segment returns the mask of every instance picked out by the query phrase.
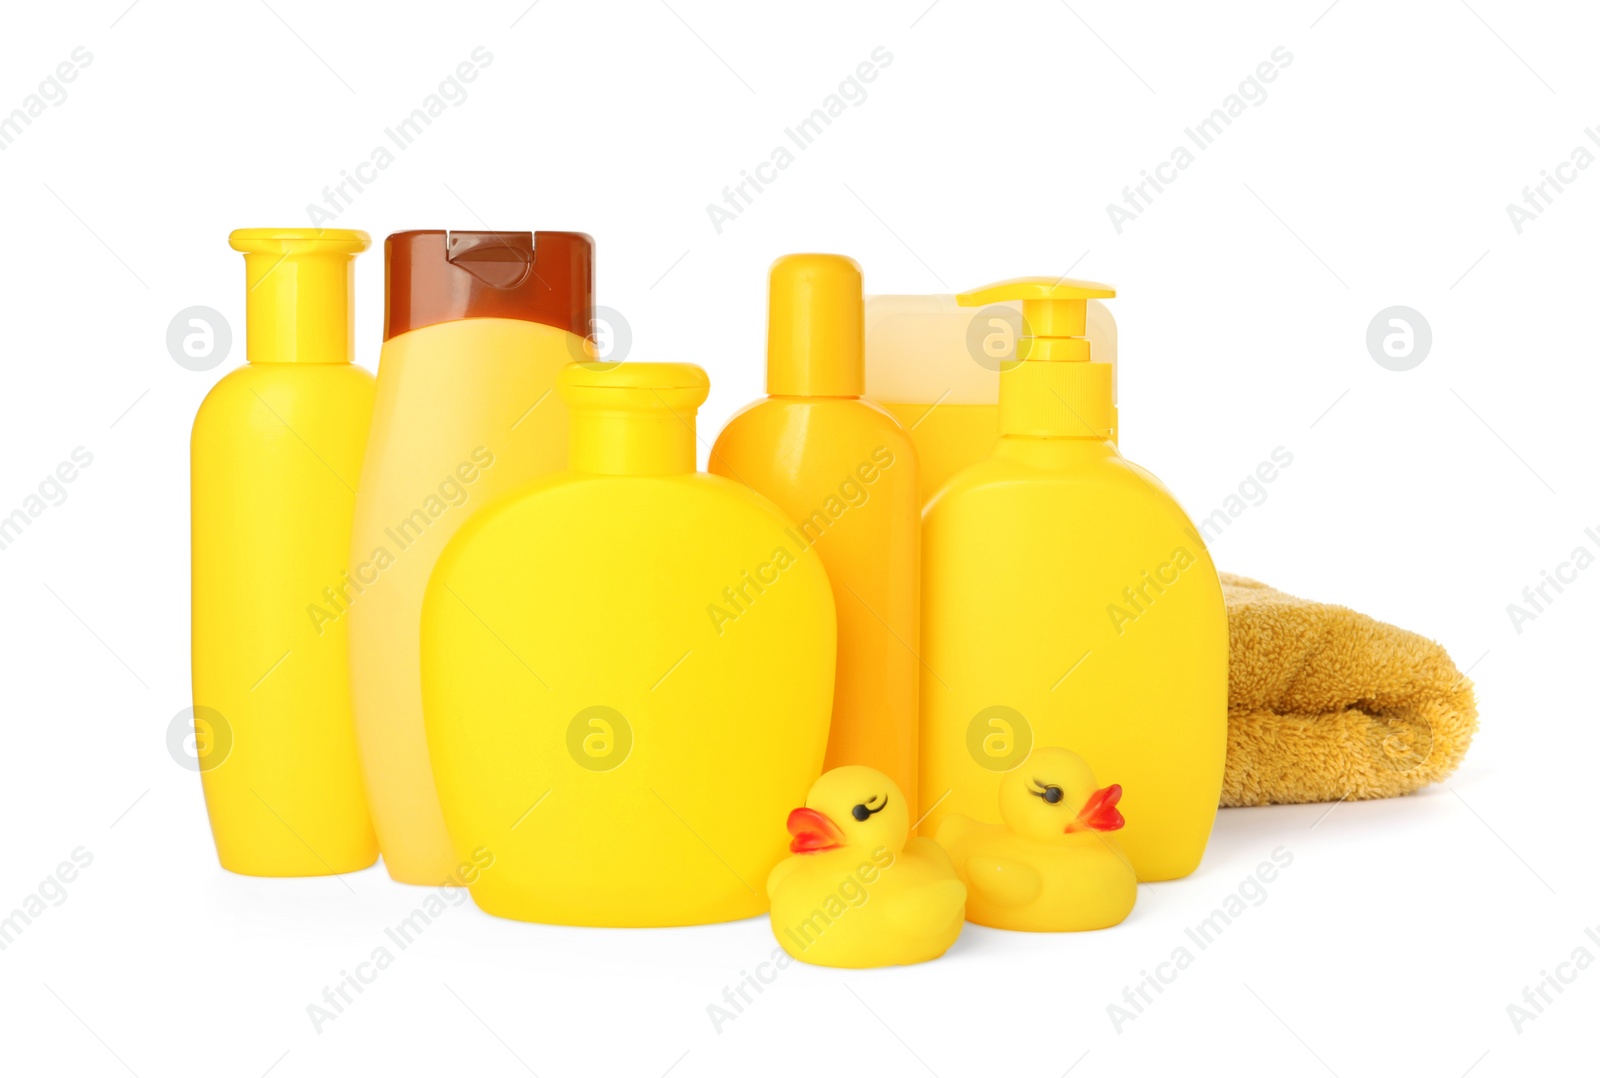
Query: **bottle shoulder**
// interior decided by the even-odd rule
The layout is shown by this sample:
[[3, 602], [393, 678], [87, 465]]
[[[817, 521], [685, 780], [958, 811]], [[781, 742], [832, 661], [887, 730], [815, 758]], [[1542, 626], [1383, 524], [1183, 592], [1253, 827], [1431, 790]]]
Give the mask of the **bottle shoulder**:
[[735, 412], [723, 427], [718, 439], [795, 425], [835, 433], [856, 431], [909, 444], [909, 435], [894, 416], [880, 405], [865, 398], [768, 396], [752, 402]]
[[478, 382], [486, 378], [519, 376], [529, 365], [557, 369], [567, 363], [587, 359], [583, 339], [561, 328], [519, 319], [476, 317], [436, 323], [412, 329], [384, 341], [377, 370], [380, 383], [403, 379], [425, 383], [438, 382], [447, 387], [450, 379]]
[[1135, 523], [1151, 515], [1188, 527], [1190, 521], [1175, 497], [1155, 475], [1114, 451], [1078, 460], [1055, 461], [1032, 459], [999, 452], [960, 471], [930, 499], [924, 517], [930, 523], [971, 513], [990, 514], [1007, 506], [1030, 507], [1036, 511], [1079, 517], [1109, 509]]
[[1124, 488], [1143, 491], [1153, 497], [1171, 497], [1163, 483], [1148, 470], [1128, 460], [1113, 449], [1095, 456], [1055, 459], [1040, 455], [1007, 454], [1002, 448], [988, 457], [970, 464], [956, 473], [940, 493], [973, 491], [999, 485], [1035, 484], [1041, 487]]
[[207, 393], [196, 413], [191, 435], [197, 437], [215, 425], [243, 425], [244, 416], [253, 415], [257, 409], [270, 410], [278, 421], [294, 426], [297, 420], [336, 418], [342, 423], [357, 423], [365, 433], [375, 397], [376, 379], [370, 371], [353, 364], [246, 363], [223, 376]]
[[768, 398], [755, 402], [736, 413], [723, 428], [712, 447], [708, 468], [713, 474], [741, 479], [761, 487], [776, 479], [784, 486], [804, 486], [809, 481], [833, 487], [863, 467], [874, 472], [891, 468], [914, 487], [916, 480], [916, 449], [910, 435], [894, 416], [877, 404], [860, 398]]
[[603, 476], [564, 472], [539, 477], [481, 507], [463, 526], [450, 546], [466, 549], [480, 537], [507, 533], [557, 539], [569, 535], [575, 542], [601, 531], [647, 538], [649, 533], [643, 522], [654, 520], [661, 524], [658, 534], [687, 536], [690, 543], [701, 541], [709, 531], [767, 534], [789, 528], [789, 522], [771, 501], [739, 482], [702, 472], [657, 476]]

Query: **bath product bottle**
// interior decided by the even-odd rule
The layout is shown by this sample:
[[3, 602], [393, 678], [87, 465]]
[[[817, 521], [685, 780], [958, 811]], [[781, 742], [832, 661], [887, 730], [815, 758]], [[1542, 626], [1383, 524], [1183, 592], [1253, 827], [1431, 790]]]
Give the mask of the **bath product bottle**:
[[[493, 862], [470, 883], [474, 902], [493, 915], [551, 923], [622, 926], [684, 925], [747, 918], [768, 908], [762, 881], [788, 850], [783, 829], [773, 827], [821, 773], [833, 692], [835, 613], [827, 575], [817, 555], [796, 541], [788, 519], [768, 500], [741, 484], [695, 471], [695, 414], [710, 388], [703, 370], [687, 364], [587, 363], [566, 366], [557, 382], [571, 422], [569, 471], [538, 479], [473, 516], [447, 545], [428, 584], [422, 615], [422, 682], [430, 758], [446, 825], [462, 858]], [[754, 596], [729, 617], [731, 594]]]
[[[838, 255], [798, 254], [780, 258], [771, 270], [767, 365], [767, 397], [738, 413], [720, 434], [710, 454], [709, 471], [744, 482], [773, 501], [794, 523], [796, 541], [816, 550], [829, 574], [838, 616], [838, 658], [826, 768], [860, 763], [886, 773], [915, 802], [918, 665], [917, 661], [920, 523], [916, 454], [909, 437], [889, 413], [862, 398], [863, 384], [861, 272], [855, 261]], [[726, 630], [742, 607], [761, 600], [752, 588], [737, 589], [725, 606]]]
[[348, 872], [373, 865], [378, 853], [362, 785], [351, 712], [346, 626], [319, 625], [311, 613], [328, 588], [340, 586], [346, 568], [355, 493], [373, 405], [374, 377], [351, 363], [353, 259], [370, 244], [362, 231], [307, 229], [236, 229], [229, 244], [246, 255], [248, 364], [228, 374], [209, 392], [196, 415], [191, 442], [192, 678], [197, 727], [209, 724], [202, 778], [214, 838], [223, 868], [253, 876], [303, 876]]
[[1025, 329], [1014, 366], [1000, 375], [1000, 441], [992, 456], [961, 471], [936, 495], [924, 514], [923, 578], [921, 796], [929, 834], [949, 812], [996, 824], [1000, 780], [1036, 746], [1072, 746], [1098, 774], [1116, 776], [1128, 825], [1117, 835], [1141, 880], [1164, 880], [1190, 874], [1201, 860], [1219, 802], [1226, 741], [1228, 630], [1219, 579], [1202, 539], [1178, 504], [1152, 475], [1124, 459], [1110, 437], [1115, 424], [1110, 365], [1092, 361], [1085, 333], [1085, 301], [1115, 295], [1103, 285], [1044, 277], [1003, 282], [959, 297], [964, 306], [1022, 300]]
[[322, 604], [319, 627], [348, 622], [357, 734], [369, 801], [386, 868], [396, 881], [436, 886], [453, 877], [460, 862], [450, 842], [434, 789], [423, 726], [419, 661], [419, 625], [424, 588], [443, 545], [473, 512], [501, 493], [566, 466], [567, 411], [554, 393], [556, 374], [566, 364], [583, 358], [592, 301], [593, 242], [586, 234], [562, 232], [470, 232], [433, 230], [396, 233], [386, 243], [386, 322], [370, 441], [357, 492], [348, 574]]
[[[999, 442], [999, 375], [1016, 364], [1016, 344], [1021, 335], [1021, 311], [1019, 302], [989, 303], [978, 309], [961, 307], [954, 295], [879, 295], [867, 297], [865, 311], [866, 397], [890, 411], [909, 432], [918, 452], [919, 486], [923, 505], [962, 468], [988, 457]], [[1108, 307], [1099, 301], [1088, 302], [1087, 335], [1098, 361], [1113, 364], [1113, 407], [1115, 403], [1116, 326]]]

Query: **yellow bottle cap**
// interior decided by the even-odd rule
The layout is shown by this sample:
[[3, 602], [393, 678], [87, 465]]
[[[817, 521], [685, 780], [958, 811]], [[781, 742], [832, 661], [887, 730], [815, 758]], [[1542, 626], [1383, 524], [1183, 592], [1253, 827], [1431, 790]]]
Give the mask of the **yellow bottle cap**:
[[570, 414], [569, 467], [574, 472], [608, 475], [663, 475], [693, 472], [696, 465], [696, 412], [708, 396], [710, 383], [705, 370], [688, 363], [586, 362], [568, 364], [557, 375], [557, 389]]
[[700, 366], [688, 363], [606, 362], [581, 362], [564, 366], [556, 377], [559, 396], [574, 410], [597, 411], [647, 411], [653, 409], [694, 412], [707, 398], [710, 386], [709, 377]]
[[773, 264], [770, 275], [767, 368], [767, 392], [772, 395], [855, 397], [865, 392], [862, 272], [857, 262], [845, 256], [828, 254], [794, 254], [781, 257]]
[[371, 244], [367, 233], [354, 230], [307, 228], [259, 228], [234, 230], [229, 237], [230, 247], [246, 255], [247, 285], [247, 358], [252, 362], [350, 363], [354, 353], [353, 308], [353, 259]]
[[1046, 277], [1016, 278], [963, 293], [956, 298], [962, 306], [982, 306], [1010, 301], [1022, 301], [1023, 326], [1016, 353], [1020, 362], [1000, 375], [1000, 421], [1002, 434], [1041, 437], [1074, 437], [1115, 438], [1117, 423], [1111, 364], [1092, 363], [1086, 332], [1088, 300], [1114, 298], [1115, 289], [1096, 282]]

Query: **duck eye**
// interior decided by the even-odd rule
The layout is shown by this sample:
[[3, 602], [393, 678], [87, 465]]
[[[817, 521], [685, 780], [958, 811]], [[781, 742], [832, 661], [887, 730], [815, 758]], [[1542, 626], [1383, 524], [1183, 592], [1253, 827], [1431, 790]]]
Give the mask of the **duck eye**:
[[[864, 822], [872, 815], [883, 810], [887, 805], [887, 795], [878, 795], [868, 799], [865, 803], [856, 804], [851, 811], [853, 818], [859, 822]], [[883, 802], [875, 807], [869, 807], [879, 801]]]
[[1034, 780], [1034, 784], [1038, 789], [1027, 791], [1039, 797], [1047, 803], [1052, 805], [1060, 803], [1064, 797], [1062, 789], [1056, 785], [1046, 785]]

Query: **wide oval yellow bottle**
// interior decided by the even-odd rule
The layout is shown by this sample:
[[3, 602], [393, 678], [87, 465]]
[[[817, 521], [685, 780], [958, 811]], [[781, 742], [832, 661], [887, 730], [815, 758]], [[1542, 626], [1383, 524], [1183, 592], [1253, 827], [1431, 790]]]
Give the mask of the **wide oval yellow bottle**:
[[[771, 499], [793, 521], [796, 540], [816, 550], [828, 572], [838, 615], [838, 656], [826, 768], [862, 764], [884, 773], [916, 803], [917, 658], [921, 498], [918, 491], [918, 459], [909, 436], [888, 412], [863, 399], [862, 286], [860, 267], [839, 255], [803, 254], [781, 257], [771, 271], [766, 398], [735, 414], [714, 443], [708, 466], [712, 473], [739, 480]], [[740, 596], [727, 606], [731, 618], [752, 597]]]
[[1177, 502], [1151, 474], [1123, 459], [1110, 437], [1116, 425], [1109, 364], [1092, 363], [1085, 333], [1085, 301], [1115, 294], [1107, 287], [1085, 282], [1038, 278], [1008, 282], [961, 296], [963, 305], [1023, 300], [1025, 332], [1015, 366], [1000, 375], [1000, 443], [992, 456], [957, 473], [924, 511], [921, 796], [930, 834], [950, 812], [997, 824], [1000, 780], [1037, 746], [1072, 746], [1097, 774], [1116, 776], [1128, 824], [1117, 836], [1142, 881], [1186, 876], [1201, 860], [1220, 798], [1226, 741], [1228, 628], [1218, 576], [1203, 542]]
[[347, 640], [344, 625], [319, 626], [312, 611], [344, 578], [355, 495], [373, 405], [374, 377], [351, 363], [353, 258], [370, 243], [364, 232], [324, 229], [245, 229], [232, 232], [229, 243], [247, 256], [247, 365], [226, 375], [207, 395], [195, 419], [191, 441], [192, 675], [196, 721], [208, 721], [211, 755], [201, 762], [207, 807], [220, 861], [229, 871], [262, 876], [305, 876], [354, 871], [374, 864], [378, 852], [363, 791], [352, 721]]
[[[768, 908], [763, 882], [787, 850], [780, 821], [821, 772], [833, 691], [835, 615], [828, 579], [819, 558], [796, 541], [782, 512], [746, 486], [695, 471], [694, 415], [710, 388], [703, 370], [687, 364], [584, 363], [566, 367], [558, 382], [572, 422], [569, 471], [536, 480], [472, 517], [445, 548], [428, 586], [422, 614], [422, 673], [426, 730], [438, 795], [449, 832], [463, 859], [493, 860], [470, 886], [475, 903], [493, 915], [551, 923], [624, 926], [684, 925], [747, 918]], [[730, 620], [725, 609], [734, 593], [752, 596]]]
[[322, 626], [348, 621], [356, 724], [368, 796], [385, 866], [397, 881], [434, 886], [455, 878], [458, 863], [435, 794], [423, 725], [419, 660], [419, 627], [424, 588], [444, 544], [473, 513], [499, 495], [567, 464], [567, 411], [553, 391], [558, 370], [582, 357], [592, 305], [593, 241], [583, 233], [427, 231], [392, 234], [386, 242], [386, 322], [370, 441], [357, 493], [348, 577], [321, 608]]

